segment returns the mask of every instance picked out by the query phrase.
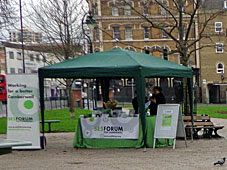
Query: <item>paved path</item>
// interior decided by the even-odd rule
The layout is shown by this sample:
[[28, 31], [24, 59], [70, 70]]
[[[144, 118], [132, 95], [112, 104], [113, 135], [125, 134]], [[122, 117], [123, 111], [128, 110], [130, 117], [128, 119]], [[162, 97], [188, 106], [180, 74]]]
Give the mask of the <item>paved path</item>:
[[[46, 134], [47, 138], [47, 147], [45, 150], [31, 151], [13, 151], [13, 153], [5, 155], [0, 155], [0, 162], [1, 170], [47, 170], [63, 170], [61, 169], [70, 170], [112, 170], [147, 170], [147, 169], [164, 170], [227, 170], [227, 163], [220, 167], [215, 167], [213, 163], [223, 157], [227, 157], [227, 141], [225, 138], [217, 139], [203, 139], [191, 141], [188, 141], [188, 146], [186, 149], [183, 140], [177, 140], [176, 149], [168, 148], [147, 149], [147, 151], [143, 153], [143, 149], [76, 149], [72, 147], [73, 137], [74, 139], [74, 133], [52, 133]], [[212, 119], [215, 123], [225, 125], [225, 129], [220, 130], [220, 134], [227, 137], [227, 120], [217, 119]], [[0, 139], [6, 136], [4, 135], [0, 135]]]

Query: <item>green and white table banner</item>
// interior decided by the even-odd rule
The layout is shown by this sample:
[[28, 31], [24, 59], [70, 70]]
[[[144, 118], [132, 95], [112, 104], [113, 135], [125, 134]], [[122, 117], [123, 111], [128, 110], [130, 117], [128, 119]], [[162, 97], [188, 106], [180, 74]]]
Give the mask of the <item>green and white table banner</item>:
[[81, 117], [81, 124], [83, 136], [83, 138], [94, 138], [113, 139], [138, 139], [139, 133], [139, 117], [125, 117], [127, 118], [119, 117], [108, 117], [107, 115], [103, 114], [103, 116], [99, 117], [95, 117], [85, 118]]
[[39, 99], [38, 78], [38, 74], [11, 74], [7, 76], [7, 109], [8, 113], [7, 124], [7, 139], [12, 140], [24, 141], [28, 141], [32, 143], [32, 146], [13, 147], [13, 149], [40, 149], [40, 138], [39, 115]]

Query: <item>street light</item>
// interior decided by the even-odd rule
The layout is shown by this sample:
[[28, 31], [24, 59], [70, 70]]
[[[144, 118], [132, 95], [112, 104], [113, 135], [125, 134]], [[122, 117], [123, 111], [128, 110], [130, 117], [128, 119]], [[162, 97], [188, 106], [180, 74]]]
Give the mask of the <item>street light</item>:
[[[96, 23], [95, 19], [94, 19], [92, 14], [90, 10], [87, 14], [86, 12], [82, 18], [82, 31], [85, 36], [84, 38], [86, 39], [88, 44], [89, 44], [89, 53], [93, 53], [93, 46], [92, 41], [93, 30], [96, 24]], [[84, 30], [84, 25], [85, 23], [88, 27], [90, 32], [90, 36], [87, 34], [85, 28]], [[89, 100], [88, 96], [89, 90], [89, 86], [87, 86], [87, 94], [88, 108], [89, 110]], [[94, 107], [94, 88], [92, 88], [92, 93], [93, 109]], [[95, 106], [96, 104], [97, 106], [96, 102], [97, 103], [95, 99]], [[83, 80], [82, 83], [84, 83]], [[86, 21], [85, 19], [86, 17]]]
[[24, 41], [23, 37], [24, 39], [23, 34], [24, 34], [23, 29], [23, 23], [22, 8], [22, 4], [21, 0], [19, 0], [20, 15], [20, 23], [21, 31], [21, 35], [20, 39], [21, 37], [21, 42], [22, 56], [22, 63], [23, 73], [27, 72], [25, 70], [25, 63], [24, 48]]
[[[85, 34], [85, 39], [86, 39], [89, 45], [89, 53], [93, 53], [92, 37], [93, 31], [94, 28], [96, 24], [96, 20], [93, 17], [92, 13], [90, 11], [87, 13], [85, 13], [82, 19], [82, 29], [84, 36]], [[91, 36], [89, 36], [86, 32], [84, 28], [84, 24], [86, 24], [88, 26], [91, 33]], [[86, 21], [85, 19], [86, 16]]]

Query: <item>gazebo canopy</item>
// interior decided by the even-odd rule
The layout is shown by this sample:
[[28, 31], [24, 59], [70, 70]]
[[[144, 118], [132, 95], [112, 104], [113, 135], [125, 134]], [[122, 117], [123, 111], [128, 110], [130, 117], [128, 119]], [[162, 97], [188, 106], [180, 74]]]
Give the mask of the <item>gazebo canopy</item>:
[[109, 51], [99, 52], [86, 55], [59, 63], [50, 66], [39, 68], [39, 76], [47, 78], [85, 78], [108, 77], [134, 77], [140, 75], [143, 77], [185, 77], [189, 78], [192, 77], [192, 72], [191, 68], [179, 65], [175, 63], [164, 60], [144, 53], [140, 53], [117, 48]]

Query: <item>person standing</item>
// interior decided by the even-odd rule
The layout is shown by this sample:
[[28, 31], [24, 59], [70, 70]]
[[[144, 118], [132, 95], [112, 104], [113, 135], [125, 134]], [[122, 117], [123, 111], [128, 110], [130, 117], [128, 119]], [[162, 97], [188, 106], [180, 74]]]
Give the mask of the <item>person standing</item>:
[[153, 89], [153, 90], [155, 97], [156, 103], [157, 105], [161, 104], [165, 104], [166, 102], [165, 96], [164, 96], [162, 92], [162, 88], [158, 86], [155, 86]]
[[139, 109], [138, 104], [137, 93], [135, 90], [135, 96], [132, 100], [133, 110], [134, 108], [135, 114], [138, 114], [138, 107]]
[[155, 86], [153, 89], [153, 93], [151, 98], [150, 96], [150, 99], [151, 103], [149, 107], [150, 111], [150, 115], [157, 115], [157, 109], [159, 104], [165, 104], [166, 102], [165, 96], [164, 96], [162, 92], [162, 88], [158, 86]]

